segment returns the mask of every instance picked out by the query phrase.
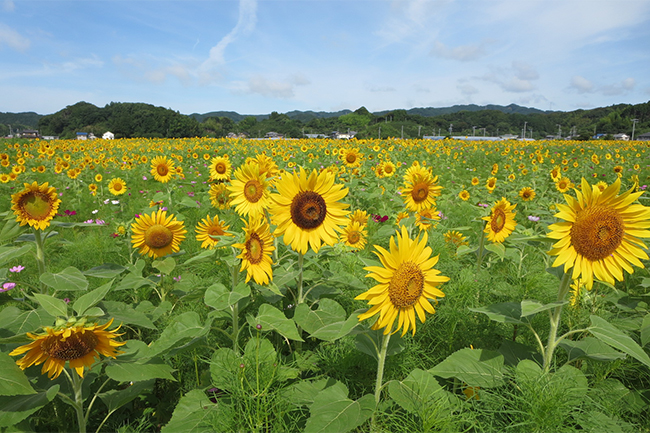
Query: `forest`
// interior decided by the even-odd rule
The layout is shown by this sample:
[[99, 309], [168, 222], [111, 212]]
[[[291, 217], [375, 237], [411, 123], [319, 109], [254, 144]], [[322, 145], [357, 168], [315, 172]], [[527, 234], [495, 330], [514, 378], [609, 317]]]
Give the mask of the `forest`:
[[622, 104], [586, 110], [582, 109], [568, 112], [535, 110], [515, 105], [503, 106], [491, 105], [484, 107], [473, 105], [448, 107], [439, 109], [427, 108], [401, 109], [372, 113], [363, 106], [354, 111], [345, 110], [336, 113], [295, 111], [284, 113], [273, 112], [267, 115], [244, 115], [225, 111], [186, 115], [170, 109], [143, 103], [112, 103], [100, 108], [88, 102], [79, 102], [50, 115], [39, 115], [35, 113], [0, 113], [0, 136], [26, 129], [38, 129], [42, 136], [56, 136], [63, 139], [75, 137], [77, 132], [92, 133], [99, 137], [106, 131], [114, 132], [116, 138], [162, 138], [246, 136], [251, 138], [264, 137], [271, 131], [288, 138], [300, 138], [310, 134], [332, 135], [335, 130], [342, 133], [354, 132], [357, 138], [416, 138], [424, 136], [498, 136], [510, 134], [522, 137], [525, 129], [526, 138], [541, 139], [551, 136], [556, 138], [591, 139], [597, 135], [606, 139], [618, 133], [638, 135], [650, 131], [650, 101], [642, 104]]

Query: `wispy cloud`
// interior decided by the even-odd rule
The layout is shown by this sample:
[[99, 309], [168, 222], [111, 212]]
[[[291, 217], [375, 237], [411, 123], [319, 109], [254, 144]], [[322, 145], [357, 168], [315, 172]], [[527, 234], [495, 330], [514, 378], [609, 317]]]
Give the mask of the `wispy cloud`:
[[4, 45], [14, 50], [22, 52], [26, 51], [30, 46], [30, 40], [26, 38], [21, 35], [15, 30], [8, 26], [4, 24], [0, 23], [0, 49], [2, 49]]
[[493, 67], [491, 71], [479, 78], [485, 81], [491, 82], [498, 85], [501, 89], [507, 92], [520, 93], [535, 90], [536, 86], [532, 83], [539, 78], [539, 74], [534, 67], [526, 63], [515, 61], [509, 68], [503, 67]]
[[232, 83], [232, 89], [234, 93], [241, 94], [257, 94], [266, 97], [281, 99], [289, 99], [295, 97], [295, 87], [302, 86], [310, 84], [310, 80], [303, 76], [298, 74], [282, 80], [272, 79], [267, 78], [261, 75], [252, 76], [247, 82], [238, 81]]
[[596, 93], [608, 96], [622, 95], [631, 91], [636, 87], [636, 80], [630, 77], [625, 79], [618, 83], [599, 85], [595, 85], [593, 82], [582, 76], [573, 76], [569, 85], [569, 89], [578, 92], [579, 94], [592, 93]]
[[210, 50], [208, 59], [201, 65], [200, 72], [201, 78], [203, 82], [210, 82], [214, 77], [214, 69], [225, 63], [225, 54], [226, 48], [240, 37], [251, 33], [255, 28], [257, 17], [257, 0], [240, 0], [239, 5], [239, 15], [238, 20], [234, 28], [226, 35], [214, 46]]

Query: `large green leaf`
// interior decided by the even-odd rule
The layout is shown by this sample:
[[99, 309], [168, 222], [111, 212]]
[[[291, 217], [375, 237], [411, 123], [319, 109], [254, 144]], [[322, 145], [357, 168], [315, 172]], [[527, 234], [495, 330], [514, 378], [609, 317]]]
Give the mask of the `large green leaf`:
[[163, 274], [168, 275], [174, 270], [176, 266], [176, 260], [172, 257], [165, 257], [167, 258], [155, 260], [152, 264], [152, 266], [157, 269]]
[[439, 384], [432, 373], [418, 369], [414, 369], [407, 377], [404, 381], [393, 381], [389, 382], [388, 387], [390, 397], [403, 408], [407, 411], [414, 414], [422, 414], [426, 413], [430, 405], [434, 402], [438, 405], [449, 406], [449, 398], [448, 394]]
[[192, 342], [207, 335], [211, 327], [211, 320], [203, 324], [197, 312], [189, 311], [176, 316], [169, 326], [165, 329], [157, 340], [150, 344], [148, 354], [149, 357], [157, 356], [163, 354], [172, 355], [172, 349], [176, 349], [183, 345], [187, 345]]
[[312, 336], [311, 337], [327, 341], [334, 341], [348, 334], [358, 323], [357, 316], [353, 314], [347, 320], [345, 310], [336, 301], [326, 298], [319, 300], [317, 310], [310, 309], [309, 306], [303, 303], [298, 306], [294, 314], [294, 321]]
[[18, 236], [22, 230], [20, 225], [15, 218], [10, 218], [12, 219], [8, 219], [0, 232], [0, 243], [4, 243]]
[[150, 286], [155, 286], [156, 284], [154, 281], [148, 278], [145, 278], [135, 273], [129, 273], [121, 280], [114, 290], [134, 290], [147, 285]]
[[105, 370], [107, 376], [112, 379], [119, 382], [134, 382], [145, 381], [153, 379], [166, 379], [174, 381], [175, 379], [171, 373], [174, 369], [170, 366], [160, 361], [153, 360], [145, 363], [127, 362], [115, 362], [107, 366]]
[[521, 303], [521, 317], [526, 317], [531, 316], [540, 312], [545, 311], [564, 305], [568, 303], [568, 301], [559, 301], [553, 302], [546, 304], [542, 304], [536, 301], [528, 300], [523, 300]]
[[206, 289], [204, 298], [204, 302], [209, 306], [219, 311], [226, 310], [251, 294], [250, 288], [247, 284], [243, 283], [238, 284], [232, 291], [228, 290], [222, 283], [215, 283]]
[[363, 424], [372, 414], [375, 409], [375, 405], [374, 396], [370, 394], [365, 395], [356, 401], [352, 400], [347, 397], [347, 390], [340, 382], [339, 384], [329, 387], [318, 393], [310, 407], [310, 417], [307, 421], [304, 432], [307, 433], [328, 432], [347, 432], [352, 430]]
[[[378, 360], [379, 351], [381, 347], [383, 336], [383, 329], [377, 330], [369, 330], [358, 333], [355, 337], [355, 347], [360, 351], [371, 356], [376, 360]], [[387, 350], [387, 356], [391, 356], [404, 350], [404, 344], [403, 339], [395, 335], [390, 338]], [[356, 317], [356, 312], [352, 314]]]
[[512, 302], [493, 304], [487, 307], [475, 308], [470, 308], [470, 311], [486, 314], [490, 319], [497, 322], [505, 323], [524, 324], [521, 320], [521, 303]]
[[4, 352], [0, 352], [0, 395], [24, 395], [36, 393], [32, 387], [24, 372], [17, 366], [14, 359]]
[[53, 326], [55, 318], [44, 309], [42, 308], [24, 311], [12, 306], [8, 306], [0, 311], [0, 337], [10, 337], [14, 335], [20, 335], [29, 332], [35, 332], [42, 326]]
[[218, 348], [213, 354], [211, 359], [210, 368], [211, 377], [213, 386], [225, 390], [235, 390], [239, 385], [236, 380], [237, 376], [237, 372], [241, 364], [243, 364], [241, 356], [238, 356], [231, 348]]
[[6, 246], [0, 247], [0, 266], [1, 266], [10, 261], [18, 258], [30, 251], [32, 248], [32, 244], [27, 244], [19, 247], [15, 246]]
[[584, 339], [577, 341], [573, 341], [564, 339], [558, 345], [567, 351], [568, 357], [567, 363], [579, 358], [587, 358], [606, 362], [624, 358], [627, 356], [623, 353], [615, 350], [610, 346], [604, 343], [600, 340], [592, 337], [585, 337]]
[[68, 314], [67, 303], [63, 299], [59, 299], [49, 295], [41, 294], [34, 294], [32, 297], [37, 301], [46, 312], [52, 316], [57, 317], [63, 317], [67, 318]]
[[80, 297], [74, 302], [73, 307], [77, 314], [77, 315], [82, 316], [91, 308], [95, 306], [102, 301], [111, 288], [113, 283], [113, 279], [111, 281], [90, 292], [85, 294]]
[[502, 383], [503, 379], [503, 375], [502, 370], [504, 362], [504, 357], [497, 352], [481, 349], [475, 349], [465, 348], [453, 353], [443, 361], [428, 371], [437, 376], [445, 378], [455, 377], [470, 386], [487, 388], [496, 386]]
[[75, 267], [70, 266], [58, 273], [54, 274], [47, 272], [40, 276], [40, 281], [47, 286], [52, 288], [56, 291], [63, 291], [61, 292], [86, 290], [88, 286], [88, 281], [83, 273]]
[[641, 340], [641, 344], [644, 348], [650, 341], [650, 313], [646, 314], [643, 320], [641, 327], [640, 334]]
[[107, 407], [110, 414], [111, 413], [133, 400], [145, 390], [149, 390], [153, 389], [155, 379], [135, 382], [123, 389], [117, 389], [98, 394], [98, 396], [104, 403]]
[[45, 392], [27, 395], [5, 396], [0, 396], [0, 427], [10, 427], [15, 425], [54, 399], [59, 389], [59, 385], [53, 385]]
[[303, 380], [299, 381], [281, 390], [281, 393], [284, 398], [292, 404], [296, 406], [300, 406], [311, 405], [320, 391], [335, 384], [335, 380], [331, 378], [323, 378], [315, 381]]
[[197, 263], [204, 262], [210, 260], [214, 260], [214, 258], [216, 250], [211, 249], [209, 250], [202, 250], [201, 252], [187, 260], [183, 263], [184, 266], [188, 265], [192, 263]]
[[607, 344], [633, 357], [650, 368], [650, 358], [645, 352], [633, 339], [617, 328], [612, 325], [604, 319], [598, 316], [590, 315], [591, 325], [588, 330], [597, 338]]
[[113, 318], [115, 322], [130, 324], [150, 329], [156, 329], [156, 327], [145, 313], [135, 310], [129, 305], [119, 301], [109, 301], [103, 300], [100, 304], [105, 310], [107, 315]]
[[124, 267], [116, 264], [110, 263], [105, 263], [105, 264], [95, 267], [85, 271], [84, 275], [98, 278], [109, 279], [114, 278], [124, 272], [127, 269]]
[[268, 304], [264, 304], [260, 306], [257, 317], [247, 316], [247, 322], [255, 329], [259, 324], [262, 331], [275, 331], [287, 338], [297, 341], [304, 341], [299, 335], [294, 321], [286, 318], [282, 312], [276, 308]]
[[[228, 425], [223, 413], [221, 405], [213, 403], [203, 390], [196, 389], [189, 392], [182, 397], [176, 407], [168, 424], [162, 428], [161, 433], [175, 433], [179, 432], [188, 433], [202, 433], [212, 431], [222, 431]], [[218, 428], [221, 424], [224, 428]]]

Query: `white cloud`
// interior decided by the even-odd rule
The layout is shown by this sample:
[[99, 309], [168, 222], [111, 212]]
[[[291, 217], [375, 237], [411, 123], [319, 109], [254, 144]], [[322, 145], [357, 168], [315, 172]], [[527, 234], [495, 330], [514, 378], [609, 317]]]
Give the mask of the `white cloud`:
[[5, 45], [17, 51], [23, 52], [27, 50], [30, 46], [30, 40], [26, 38], [21, 35], [16, 31], [8, 26], [0, 23], [0, 49]]
[[[176, 78], [185, 85], [189, 85], [193, 77], [192, 67], [177, 61], [162, 60], [149, 57], [139, 57], [129, 56], [125, 57], [117, 55], [112, 58], [112, 62], [126, 75], [136, 81], [144, 81], [159, 85], [165, 83], [170, 76]], [[192, 63], [192, 61], [186, 61], [186, 63]]]
[[462, 95], [469, 98], [473, 95], [479, 93], [479, 90], [475, 87], [465, 80], [459, 80], [456, 86], [457, 90], [458, 89]]
[[510, 68], [500, 67], [493, 67], [490, 72], [479, 78], [497, 84], [503, 90], [507, 92], [520, 93], [535, 90], [536, 88], [532, 81], [539, 79], [539, 75], [535, 69], [530, 65], [522, 62], [514, 61]]
[[284, 80], [269, 79], [260, 75], [255, 75], [246, 82], [232, 82], [232, 91], [237, 94], [258, 94], [264, 97], [282, 99], [289, 99], [294, 97], [295, 93], [295, 87], [310, 84], [310, 81], [305, 77], [301, 75], [294, 75]]
[[239, 5], [239, 15], [238, 20], [234, 28], [226, 35], [214, 46], [210, 50], [208, 59], [201, 65], [200, 72], [201, 78], [203, 82], [208, 82], [213, 81], [215, 77], [214, 73], [214, 69], [225, 63], [225, 49], [243, 35], [250, 34], [255, 28], [257, 17], [257, 0], [240, 0]]
[[570, 87], [582, 94], [583, 93], [589, 93], [594, 90], [594, 86], [592, 82], [585, 78], [581, 76], [575, 76], [571, 78]]
[[4, 0], [3, 5], [3, 10], [7, 12], [13, 12], [15, 9], [15, 3], [11, 0]]
[[442, 42], [436, 41], [433, 48], [431, 49], [430, 54], [434, 56], [452, 60], [462, 61], [463, 62], [476, 60], [485, 55], [484, 44], [476, 45], [464, 45], [451, 48], [446, 46]]

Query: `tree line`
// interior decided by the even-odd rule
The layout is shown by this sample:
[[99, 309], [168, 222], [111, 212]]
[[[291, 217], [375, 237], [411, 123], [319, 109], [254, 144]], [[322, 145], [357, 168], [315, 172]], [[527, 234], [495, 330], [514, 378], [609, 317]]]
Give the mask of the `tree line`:
[[116, 138], [177, 138], [203, 136], [210, 137], [224, 137], [230, 135], [245, 135], [249, 137], [263, 137], [272, 131], [289, 138], [300, 138], [310, 134], [331, 135], [333, 131], [345, 133], [354, 131], [357, 138], [416, 138], [426, 136], [502, 136], [508, 134], [522, 136], [525, 128], [527, 138], [541, 139], [550, 136], [573, 137], [577, 139], [590, 139], [597, 134], [604, 134], [606, 139], [618, 133], [631, 134], [634, 126], [635, 136], [650, 131], [650, 102], [635, 105], [623, 104], [586, 110], [577, 110], [569, 112], [531, 110], [527, 112], [513, 111], [511, 106], [500, 109], [467, 109], [435, 115], [423, 115], [427, 109], [395, 110], [372, 114], [364, 107], [338, 115], [317, 115], [309, 112], [273, 113], [266, 116], [237, 116], [234, 121], [232, 115], [185, 115], [173, 110], [142, 103], [111, 103], [102, 108], [86, 102], [79, 102], [50, 115], [41, 116], [35, 113], [0, 113], [0, 137], [9, 134], [9, 123], [13, 132], [22, 126], [38, 129], [42, 135], [57, 136], [61, 138], [75, 138], [77, 132], [92, 133], [99, 137], [106, 131], [114, 132]]

